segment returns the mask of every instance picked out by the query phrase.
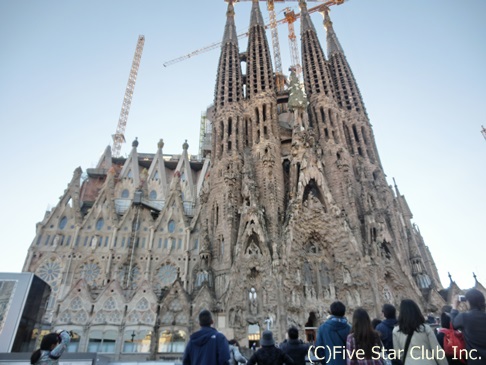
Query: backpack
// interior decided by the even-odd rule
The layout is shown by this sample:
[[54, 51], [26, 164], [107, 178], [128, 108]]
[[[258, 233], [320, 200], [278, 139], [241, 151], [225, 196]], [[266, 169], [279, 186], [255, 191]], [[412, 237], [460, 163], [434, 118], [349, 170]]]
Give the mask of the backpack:
[[438, 331], [444, 334], [443, 348], [446, 356], [459, 358], [461, 362], [465, 364], [466, 362], [467, 355], [461, 352], [461, 350], [465, 350], [466, 346], [463, 334], [462, 332], [453, 329], [451, 324], [449, 329], [445, 328], [438, 329], [440, 330]]

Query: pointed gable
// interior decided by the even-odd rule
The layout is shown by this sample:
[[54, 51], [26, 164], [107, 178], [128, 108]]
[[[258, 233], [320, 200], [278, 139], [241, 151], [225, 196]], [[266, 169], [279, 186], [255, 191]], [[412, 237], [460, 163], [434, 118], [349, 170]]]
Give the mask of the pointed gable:
[[147, 198], [151, 205], [153, 205], [159, 209], [163, 208], [167, 195], [167, 179], [165, 165], [163, 157], [163, 148], [164, 144], [162, 138], [158, 144], [158, 148], [150, 167], [148, 171], [147, 184], [147, 189], [148, 193]]
[[85, 280], [81, 279], [73, 286], [64, 299], [60, 301], [60, 314], [58, 318], [57, 325], [64, 324], [88, 325], [92, 304], [91, 297]]
[[148, 325], [153, 326], [155, 322], [157, 307], [157, 297], [151, 289], [151, 284], [147, 281], [143, 281], [136, 293], [131, 299], [127, 307], [127, 314], [126, 321], [127, 325]]
[[99, 169], [103, 169], [107, 171], [112, 168], [112, 158], [111, 147], [108, 145], [99, 160], [96, 168]]
[[94, 313], [96, 313], [92, 321], [92, 324], [108, 324], [119, 325], [122, 323], [125, 304], [125, 300], [118, 282], [115, 280], [108, 284], [100, 294], [97, 299], [96, 303], [94, 305]]
[[181, 280], [176, 280], [170, 287], [163, 299], [160, 306], [162, 315], [161, 318], [161, 325], [164, 326], [176, 324], [175, 325], [187, 326], [189, 324], [191, 305], [189, 298], [180, 281]]
[[131, 181], [136, 188], [140, 183], [140, 175], [138, 157], [137, 149], [138, 143], [137, 138], [132, 144], [133, 147], [131, 152], [123, 167], [121, 172], [119, 178]]
[[198, 316], [201, 311], [205, 309], [209, 310], [212, 312], [214, 312], [216, 301], [213, 293], [207, 285], [203, 285], [199, 290], [193, 300], [193, 322], [198, 324]]
[[174, 173], [178, 177], [179, 183], [178, 181], [185, 214], [193, 216], [193, 208], [195, 204], [196, 197], [195, 188], [193, 181], [193, 177], [187, 150], [189, 146], [188, 146], [187, 139], [183, 146], [183, 152]]
[[61, 231], [65, 229], [70, 224], [81, 223], [81, 216], [79, 212], [79, 202], [80, 182], [82, 171], [80, 167], [79, 167], [74, 170], [72, 179], [61, 197], [59, 202], [56, 206], [50, 213], [47, 218], [43, 223], [44, 227], [55, 226]]

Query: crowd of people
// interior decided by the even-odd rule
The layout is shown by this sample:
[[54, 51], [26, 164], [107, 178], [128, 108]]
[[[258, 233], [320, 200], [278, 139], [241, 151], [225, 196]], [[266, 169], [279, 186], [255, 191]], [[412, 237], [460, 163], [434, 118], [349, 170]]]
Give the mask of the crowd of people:
[[[226, 337], [214, 328], [212, 314], [207, 310], [201, 311], [198, 318], [201, 329], [191, 335], [183, 356], [183, 365], [236, 365], [240, 364], [253, 365], [304, 365], [308, 362], [335, 365], [486, 365], [486, 308], [484, 295], [476, 289], [471, 289], [463, 296], [456, 297], [450, 306], [443, 306], [440, 318], [440, 328], [434, 328], [429, 324], [418, 306], [413, 300], [405, 299], [401, 301], [398, 318], [396, 308], [389, 303], [382, 306], [383, 320], [377, 319], [371, 320], [367, 311], [361, 307], [354, 310], [350, 324], [346, 317], [346, 307], [341, 301], [336, 301], [331, 304], [329, 317], [318, 329], [315, 344], [307, 344], [299, 339], [299, 330], [295, 327], [290, 327], [287, 332], [288, 338], [277, 347], [271, 330], [262, 331], [260, 342], [260, 349], [254, 351], [248, 360], [241, 354], [237, 340], [227, 341]], [[70, 341], [70, 334], [65, 331], [45, 335], [39, 348], [32, 355], [30, 364], [43, 365], [56, 365]], [[458, 312], [460, 301], [467, 301], [469, 311]]]
[[315, 344], [307, 344], [298, 338], [299, 330], [295, 327], [289, 328], [287, 334], [288, 338], [277, 347], [271, 330], [262, 331], [259, 348], [247, 359], [240, 353], [238, 343], [234, 340], [228, 342], [223, 334], [211, 327], [213, 322], [210, 311], [204, 310], [199, 314], [200, 330], [192, 334], [183, 356], [183, 365], [236, 365], [240, 364], [255, 365], [303, 365], [308, 362], [335, 365], [471, 365], [486, 365], [486, 324], [485, 297], [479, 290], [471, 289], [466, 294], [464, 300], [468, 302], [469, 310], [461, 313], [457, 309], [462, 298], [457, 297], [450, 306], [446, 306], [442, 309], [440, 328], [436, 328], [428, 323], [417, 304], [413, 300], [405, 299], [401, 301], [398, 318], [396, 308], [390, 304], [385, 304], [382, 308], [383, 320], [376, 319], [372, 321], [367, 311], [361, 307], [354, 310], [350, 324], [346, 317], [346, 307], [341, 301], [336, 301], [331, 304], [329, 317], [318, 329]]

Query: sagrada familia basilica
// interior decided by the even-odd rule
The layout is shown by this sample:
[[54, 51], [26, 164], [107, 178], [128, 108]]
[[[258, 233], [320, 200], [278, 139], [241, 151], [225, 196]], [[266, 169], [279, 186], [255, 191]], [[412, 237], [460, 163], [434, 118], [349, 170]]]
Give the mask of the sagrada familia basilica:
[[[316, 327], [327, 317], [329, 305], [336, 300], [344, 301], [350, 311], [361, 305], [378, 318], [382, 303], [398, 304], [402, 298], [412, 298], [428, 313], [437, 313], [458, 287], [443, 288], [433, 259], [416, 225], [411, 222], [412, 212], [398, 188], [387, 183], [370, 122], [358, 87], [327, 12], [323, 20], [327, 33], [327, 55], [323, 50], [304, 1], [300, 1], [303, 86], [294, 72], [285, 80], [274, 72], [259, 2], [253, 0], [247, 49], [240, 50], [234, 20], [234, 8], [230, 0], [217, 73], [213, 105], [207, 110], [208, 126], [200, 156], [190, 156], [188, 143], [183, 144], [181, 154], [165, 155], [162, 139], [153, 153], [138, 152], [138, 141], [134, 141], [128, 157], [113, 157], [109, 146], [95, 167], [84, 172], [78, 167], [57, 205], [39, 222], [22, 271], [34, 272], [51, 286], [52, 293], [45, 320], [49, 327], [74, 331], [71, 351], [107, 353], [118, 359], [155, 359], [182, 352], [190, 334], [198, 329], [197, 314], [206, 307], [214, 313], [216, 328], [245, 346], [258, 342], [261, 329], [270, 327], [281, 342], [289, 325], [296, 325], [306, 339], [312, 342]], [[247, 68], [242, 71], [242, 54]]]

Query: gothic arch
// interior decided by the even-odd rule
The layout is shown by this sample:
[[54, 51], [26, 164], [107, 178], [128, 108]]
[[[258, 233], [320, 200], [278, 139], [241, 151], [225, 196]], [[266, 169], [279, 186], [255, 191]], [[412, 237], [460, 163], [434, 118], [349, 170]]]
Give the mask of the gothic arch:
[[317, 181], [314, 178], [310, 179], [304, 190], [303, 198], [302, 203], [303, 203], [310, 199], [315, 198], [320, 202], [323, 207], [325, 212], [327, 213], [327, 208], [324, 197], [316, 182]]

